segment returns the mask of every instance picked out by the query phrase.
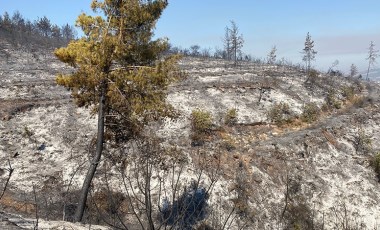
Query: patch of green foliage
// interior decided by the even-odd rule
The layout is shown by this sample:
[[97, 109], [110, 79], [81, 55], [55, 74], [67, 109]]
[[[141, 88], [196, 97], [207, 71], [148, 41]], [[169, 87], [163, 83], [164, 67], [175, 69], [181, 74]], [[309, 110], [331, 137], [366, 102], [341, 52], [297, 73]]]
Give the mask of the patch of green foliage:
[[372, 143], [371, 136], [366, 134], [364, 129], [360, 128], [358, 131], [357, 135], [354, 138], [354, 146], [357, 153], [367, 154], [372, 152]]
[[33, 131], [29, 129], [29, 127], [25, 125], [24, 127], [24, 131], [23, 136], [26, 137], [31, 138], [34, 134], [34, 132]]
[[341, 88], [342, 94], [342, 96], [347, 99], [345, 100], [352, 101], [354, 99], [355, 95], [355, 87], [351, 86], [344, 86]]
[[289, 104], [288, 104], [284, 102], [280, 102], [282, 103], [277, 103], [272, 106], [267, 113], [267, 116], [268, 120], [269, 120], [280, 126], [289, 123], [291, 123], [294, 118], [294, 116], [290, 108]]
[[327, 94], [325, 98], [325, 103], [323, 107], [323, 110], [328, 111], [332, 109], [338, 109], [342, 108], [342, 104], [340, 100], [337, 97], [335, 90], [331, 89], [330, 89]]
[[317, 120], [320, 114], [320, 109], [315, 102], [311, 102], [306, 104], [303, 107], [303, 111], [301, 115], [301, 120], [308, 123], [311, 123]]
[[226, 114], [224, 118], [224, 123], [227, 125], [232, 125], [236, 124], [237, 120], [237, 109], [232, 108], [234, 109], [229, 109]]
[[213, 122], [212, 116], [210, 112], [198, 109], [192, 111], [190, 121], [191, 119], [191, 131], [192, 133], [191, 138], [193, 143], [198, 143], [197, 146], [200, 143], [203, 143], [205, 138], [211, 133]]

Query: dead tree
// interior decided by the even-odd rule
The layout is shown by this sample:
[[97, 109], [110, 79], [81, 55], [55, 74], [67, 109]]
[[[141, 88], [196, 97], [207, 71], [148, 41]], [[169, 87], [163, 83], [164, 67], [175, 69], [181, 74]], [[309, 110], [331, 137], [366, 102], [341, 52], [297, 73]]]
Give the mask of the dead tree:
[[368, 55], [366, 59], [369, 63], [368, 62], [368, 67], [366, 76], [366, 80], [369, 80], [369, 72], [371, 68], [376, 62], [377, 57], [379, 56], [378, 51], [379, 53], [379, 50], [375, 50], [375, 45], [373, 41], [371, 41], [368, 50]]
[[0, 196], [0, 200], [1, 200], [5, 193], [8, 186], [10, 180], [14, 171], [14, 170], [11, 165], [10, 161], [8, 159], [8, 166], [9, 166], [7, 170], [8, 171], [8, 175], [7, 179], [3, 188], [3, 190]]

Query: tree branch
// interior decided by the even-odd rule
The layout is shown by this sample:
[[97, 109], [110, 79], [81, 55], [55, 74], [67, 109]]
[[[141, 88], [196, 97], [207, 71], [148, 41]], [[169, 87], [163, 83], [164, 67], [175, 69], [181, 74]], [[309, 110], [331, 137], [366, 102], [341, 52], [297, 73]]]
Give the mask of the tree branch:
[[7, 179], [1, 195], [0, 196], [0, 201], [4, 195], [8, 185], [13, 172], [14, 172], [14, 169], [13, 169], [9, 160], [8, 158], [8, 162], [9, 168], [7, 169], [8, 173], [8, 177]]

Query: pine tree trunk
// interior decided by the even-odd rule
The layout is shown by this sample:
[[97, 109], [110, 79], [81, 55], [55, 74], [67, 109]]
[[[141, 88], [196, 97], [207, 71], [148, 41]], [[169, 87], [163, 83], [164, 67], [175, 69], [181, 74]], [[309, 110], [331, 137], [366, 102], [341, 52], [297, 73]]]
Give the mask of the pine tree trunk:
[[369, 77], [369, 73], [371, 65], [370, 63], [368, 66], [368, 68], [366, 76], [366, 80], [368, 81], [369, 79], [368, 75]]
[[153, 211], [152, 206], [151, 189], [151, 174], [150, 163], [150, 159], [146, 159], [145, 172], [145, 200], [146, 214], [148, 221], [148, 225], [149, 225], [148, 229], [151, 230], [155, 230], [154, 222], [152, 216]]
[[107, 85], [105, 79], [101, 84], [101, 90], [99, 103], [98, 114], [98, 128], [97, 135], [96, 152], [94, 157], [89, 168], [85, 179], [83, 183], [78, 204], [74, 218], [74, 222], [81, 222], [82, 220], [86, 204], [88, 194], [91, 184], [92, 180], [94, 176], [98, 165], [100, 161], [103, 149], [105, 120], [105, 111], [106, 95], [106, 91]]
[[234, 58], [234, 65], [236, 68], [237, 64], [237, 43], [235, 40], [233, 46], [233, 50], [234, 54], [233, 52]]

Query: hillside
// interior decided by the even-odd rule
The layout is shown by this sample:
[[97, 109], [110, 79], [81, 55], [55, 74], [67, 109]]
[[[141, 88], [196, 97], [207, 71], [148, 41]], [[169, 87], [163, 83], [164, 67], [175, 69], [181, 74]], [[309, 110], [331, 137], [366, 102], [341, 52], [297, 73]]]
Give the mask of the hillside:
[[[181, 191], [199, 176], [199, 187], [210, 188], [207, 212], [194, 226], [200, 226], [202, 222], [216, 229], [222, 229], [222, 223], [227, 222], [223, 229], [293, 229], [297, 223], [303, 230], [311, 226], [316, 229], [375, 229], [380, 227], [380, 184], [376, 174], [370, 164], [375, 153], [379, 152], [380, 123], [379, 84], [318, 73], [306, 83], [306, 73], [294, 67], [269, 65], [246, 62], [235, 68], [229, 62], [222, 60], [185, 57], [179, 63], [187, 78], [171, 86], [167, 100], [180, 112], [177, 119], [151, 125], [146, 132], [156, 134], [162, 146], [169, 148], [174, 147], [187, 158], [181, 166]], [[69, 92], [55, 83], [55, 73], [72, 70], [55, 59], [50, 49], [32, 53], [15, 47], [0, 39], [0, 189], [4, 185], [8, 177], [9, 162], [14, 171], [4, 196], [0, 201], [2, 219], [28, 229], [35, 225], [36, 206], [40, 220], [40, 227], [51, 228], [70, 224], [62, 222], [53, 223], [48, 220], [70, 220], [77, 194], [86, 172], [92, 152], [97, 120], [90, 109], [76, 107]], [[93, 187], [93, 200], [107, 207], [107, 200], [102, 189], [107, 188], [128, 198], [124, 178], [119, 177], [118, 168], [122, 166], [134, 176], [139, 169], [129, 158], [133, 151], [133, 145], [118, 151], [107, 145], [107, 154], [101, 165]], [[191, 128], [191, 113], [197, 109], [210, 112], [212, 123], [205, 134], [196, 137]], [[302, 112], [312, 101], [319, 108], [316, 121], [303, 119]], [[87, 213], [87, 223], [107, 225], [103, 219], [96, 215], [95, 208]], [[267, 112], [282, 103], [289, 105], [269, 120]], [[117, 211], [125, 215], [130, 208], [124, 198]], [[139, 229], [135, 219], [125, 218], [131, 229]], [[170, 187], [168, 177], [160, 177], [160, 168], [157, 176], [164, 186]], [[157, 195], [157, 186], [152, 189], [152, 194], [160, 205], [163, 197]], [[236, 110], [236, 116], [229, 116], [231, 122], [225, 122], [229, 110]], [[15, 214], [23, 215], [22, 221], [11, 221]], [[139, 187], [131, 182], [131, 188]], [[161, 185], [154, 177], [154, 183]]]

